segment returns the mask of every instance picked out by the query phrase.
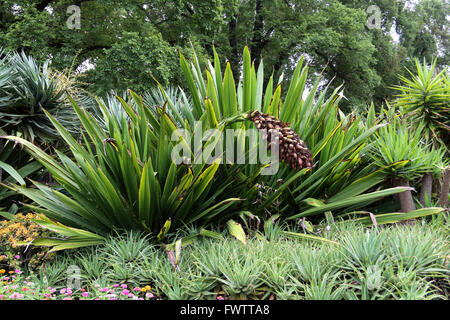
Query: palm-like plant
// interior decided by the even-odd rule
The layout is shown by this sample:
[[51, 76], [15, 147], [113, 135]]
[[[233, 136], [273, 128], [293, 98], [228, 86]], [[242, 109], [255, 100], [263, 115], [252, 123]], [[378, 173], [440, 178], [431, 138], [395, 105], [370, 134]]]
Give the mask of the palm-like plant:
[[[409, 182], [413, 181], [427, 173], [440, 174], [439, 168], [443, 167], [443, 161], [445, 153], [445, 149], [431, 149], [431, 144], [426, 142], [423, 137], [424, 126], [414, 127], [409, 126], [405, 120], [398, 117], [393, 117], [390, 122], [390, 125], [380, 129], [369, 152], [372, 159], [377, 166], [381, 168], [392, 177], [396, 186], [409, 186]], [[415, 207], [411, 193], [411, 189], [400, 194], [401, 211], [405, 212], [414, 211]]]
[[413, 74], [409, 69], [410, 79], [400, 75], [399, 77], [403, 84], [392, 87], [400, 92], [395, 102], [395, 106], [400, 107], [403, 113], [411, 120], [416, 123], [423, 122], [426, 129], [423, 133], [427, 136], [431, 133], [433, 138], [442, 139], [448, 145], [450, 134], [450, 85], [446, 68], [437, 73], [435, 66], [436, 60], [435, 58], [430, 66], [428, 66], [425, 59], [422, 64], [416, 58], [416, 74]]

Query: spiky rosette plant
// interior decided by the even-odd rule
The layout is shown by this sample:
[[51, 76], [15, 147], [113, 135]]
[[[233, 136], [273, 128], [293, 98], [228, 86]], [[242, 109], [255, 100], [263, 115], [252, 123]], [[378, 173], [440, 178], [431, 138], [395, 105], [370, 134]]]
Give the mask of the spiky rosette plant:
[[76, 132], [78, 127], [75, 120], [75, 114], [71, 108], [65, 102], [65, 92], [69, 88], [61, 86], [59, 79], [55, 75], [51, 75], [48, 66], [48, 61], [43, 64], [39, 64], [34, 58], [23, 53], [12, 52], [7, 54], [5, 58], [0, 60], [0, 127], [9, 134], [18, 134], [30, 141], [36, 140], [40, 143], [45, 143], [60, 138], [57, 132], [45, 114], [44, 109], [57, 118], [59, 122], [72, 132]]
[[[280, 159], [289, 164], [292, 168], [296, 170], [304, 168], [311, 168], [313, 165], [312, 155], [306, 145], [295, 132], [291, 129], [287, 123], [277, 119], [273, 116], [255, 111], [254, 112], [250, 112], [248, 120], [252, 121], [258, 130], [267, 130], [267, 140], [272, 142], [272, 135], [276, 134], [275, 138], [278, 142]], [[271, 149], [271, 142], [268, 143], [268, 148]]]
[[438, 73], [436, 67], [436, 58], [432, 61], [431, 65], [427, 65], [425, 58], [422, 63], [417, 59], [415, 60], [416, 68], [415, 73], [407, 69], [410, 76], [409, 78], [400, 75], [401, 85], [394, 86], [393, 89], [400, 91], [395, 101], [394, 106], [399, 107], [414, 125], [422, 122], [425, 126], [424, 135], [428, 140], [430, 138], [443, 141], [447, 147], [450, 139], [450, 108], [449, 104], [450, 94], [450, 87], [447, 74], [447, 67]]

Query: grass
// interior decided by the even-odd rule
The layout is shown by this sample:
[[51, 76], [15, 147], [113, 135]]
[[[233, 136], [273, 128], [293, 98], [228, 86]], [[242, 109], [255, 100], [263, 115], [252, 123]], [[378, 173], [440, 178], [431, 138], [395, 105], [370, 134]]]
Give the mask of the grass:
[[[356, 224], [335, 224], [327, 234], [328, 238], [340, 244], [314, 242], [283, 237], [280, 225], [268, 231], [268, 237], [264, 234], [249, 236], [247, 246], [228, 235], [222, 240], [204, 238], [187, 247], [182, 248], [177, 267], [173, 266], [167, 254], [162, 248], [151, 244], [148, 238], [139, 233], [131, 232], [109, 238], [106, 245], [62, 253], [35, 274], [15, 274], [17, 280], [12, 284], [10, 274], [0, 292], [0, 299], [17, 299], [14, 293], [22, 294], [23, 287], [32, 281], [35, 295], [25, 295], [22, 299], [172, 299], [315, 299], [336, 300], [349, 299], [406, 299], [410, 300], [449, 299], [449, 271], [448, 260], [450, 255], [447, 230], [433, 221], [425, 223], [417, 221], [412, 225], [394, 225], [375, 228], [365, 228]], [[80, 289], [67, 289], [67, 270], [70, 266], [78, 266], [81, 276]]]

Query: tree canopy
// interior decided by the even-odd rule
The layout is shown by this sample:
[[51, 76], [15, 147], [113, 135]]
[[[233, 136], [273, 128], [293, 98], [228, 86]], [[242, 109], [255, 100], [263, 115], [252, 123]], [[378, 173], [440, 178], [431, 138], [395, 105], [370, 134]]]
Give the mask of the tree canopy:
[[[354, 109], [374, 101], [380, 104], [395, 93], [390, 87], [398, 83], [398, 74], [413, 66], [413, 58], [427, 58], [438, 57], [437, 67], [448, 65], [448, 33], [446, 15], [450, 6], [448, 0], [424, 0], [418, 1], [394, 0], [313, 0], [309, 1], [293, 0], [155, 0], [150, 1], [132, 0], [93, 0], [89, 1], [59, 0], [4, 0], [0, 5], [0, 46], [10, 50], [23, 50], [40, 61], [50, 59], [54, 69], [72, 68], [79, 70], [91, 66], [85, 73], [85, 82], [90, 84], [89, 89], [98, 95], [113, 89], [120, 90], [130, 88], [141, 91], [155, 86], [154, 77], [163, 84], [183, 85], [182, 77], [179, 73], [177, 49], [189, 57], [194, 49], [202, 62], [211, 57], [213, 44], [221, 56], [226, 57], [234, 66], [240, 62], [243, 45], [248, 45], [257, 65], [263, 57], [267, 79], [273, 73], [276, 80], [284, 73], [283, 80], [288, 80], [292, 73], [292, 67], [304, 53], [314, 73], [323, 72], [325, 80], [321, 85], [334, 87], [345, 83], [345, 108]], [[67, 9], [72, 5], [80, 6], [81, 28], [70, 29], [66, 23], [71, 14]], [[367, 23], [372, 13], [367, 8], [374, 4], [380, 11], [380, 28], [369, 28]], [[237, 78], [239, 70], [232, 70]]]

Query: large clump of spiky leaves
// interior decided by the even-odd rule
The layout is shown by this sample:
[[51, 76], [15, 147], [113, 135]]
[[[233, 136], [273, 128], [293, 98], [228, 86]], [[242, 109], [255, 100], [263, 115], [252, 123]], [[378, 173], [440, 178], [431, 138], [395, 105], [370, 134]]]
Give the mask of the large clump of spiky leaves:
[[392, 87], [400, 92], [395, 101], [395, 106], [399, 107], [410, 120], [416, 123], [424, 122], [426, 130], [423, 132], [427, 136], [431, 134], [432, 137], [443, 140], [448, 144], [450, 136], [450, 85], [446, 68], [439, 72], [435, 69], [436, 59], [434, 59], [430, 67], [428, 66], [425, 59], [422, 64], [416, 58], [415, 62], [416, 66], [416, 73], [407, 70], [411, 77], [399, 76], [402, 85]]
[[23, 53], [14, 53], [6, 54], [4, 58], [0, 60], [0, 127], [9, 134], [19, 134], [29, 140], [33, 141], [36, 139], [42, 142], [48, 139], [53, 139], [58, 138], [58, 133], [53, 126], [45, 114], [44, 109], [54, 116], [67, 128], [74, 132], [76, 127], [74, 121], [75, 115], [72, 109], [63, 103], [64, 97], [64, 92], [60, 87], [57, 79], [50, 74], [48, 67], [48, 63], [40, 64], [30, 56]]
[[[342, 95], [340, 86], [328, 95], [327, 90], [320, 90], [320, 76], [306, 95], [305, 89], [308, 78], [308, 66], [303, 65], [304, 55], [300, 58], [290, 80], [286, 85], [287, 91], [282, 93], [282, 78], [277, 82], [272, 75], [267, 83], [264, 83], [264, 69], [262, 60], [257, 67], [251, 59], [249, 48], [245, 47], [243, 53], [243, 74], [239, 81], [234, 80], [231, 63], [227, 62], [225, 68], [221, 66], [219, 57], [214, 49], [214, 63], [209, 63], [204, 74], [196, 57], [189, 63], [180, 52], [180, 62], [192, 102], [192, 108], [178, 109], [175, 102], [160, 88], [166, 100], [166, 106], [185, 130], [195, 132], [195, 122], [200, 122], [209, 128], [215, 128], [229, 118], [241, 117], [255, 111], [270, 116], [271, 125], [277, 121], [289, 123], [293, 138], [295, 132], [310, 149], [310, 155], [306, 152], [299, 154], [302, 161], [301, 170], [293, 170], [292, 165], [295, 159], [294, 152], [289, 152], [289, 144], [296, 145], [287, 140], [282, 153], [286, 161], [279, 166], [279, 170], [274, 175], [260, 176], [262, 164], [245, 164], [221, 165], [217, 173], [221, 181], [231, 182], [227, 192], [241, 194], [248, 201], [239, 203], [245, 205], [241, 210], [262, 216], [268, 212], [276, 212], [292, 219], [308, 216], [317, 216], [331, 210], [333, 214], [344, 213], [345, 207], [351, 210], [362, 207], [383, 197], [404, 191], [401, 187], [367, 192], [384, 180], [386, 174], [364, 157], [368, 140], [381, 125], [375, 124], [367, 127], [362, 117], [353, 114], [345, 115], [337, 108]], [[246, 135], [255, 125], [251, 120], [239, 122], [230, 122], [229, 126], [241, 132], [235, 139], [238, 146], [245, 150], [250, 150], [253, 146]], [[296, 151], [297, 157], [295, 168], [300, 168], [298, 161], [299, 156]], [[300, 147], [306, 146], [298, 140]], [[286, 133], [291, 131], [285, 127]]]
[[92, 115], [72, 101], [72, 105], [86, 133], [83, 146], [57, 120], [48, 113], [48, 117], [70, 149], [71, 157], [57, 151], [58, 157], [53, 157], [26, 140], [13, 136], [5, 138], [23, 144], [26, 148], [52, 175], [57, 184], [54, 188], [35, 182], [37, 188], [13, 187], [14, 190], [35, 201], [34, 211], [45, 214], [38, 223], [69, 237], [66, 241], [42, 241], [35, 244], [56, 245], [55, 250], [96, 244], [116, 229], [139, 230], [149, 233], [162, 240], [167, 232], [185, 224], [196, 223], [204, 225], [214, 220], [218, 222], [236, 213], [226, 211], [237, 198], [229, 198], [219, 201], [224, 188], [215, 188], [212, 182], [219, 166], [218, 160], [209, 165], [204, 163], [188, 165], [184, 164], [177, 165], [172, 160], [172, 152], [175, 146], [181, 143], [193, 154], [186, 140], [171, 141], [172, 133], [176, 128], [171, 118], [160, 108], [157, 116], [150, 111], [136, 94], [131, 93], [129, 103], [118, 97], [129, 118], [122, 117], [119, 124], [116, 117], [99, 101], [104, 120], [102, 124]]
[[424, 126], [411, 127], [407, 121], [398, 117], [393, 117], [390, 121], [389, 125], [385, 126], [378, 131], [369, 151], [369, 156], [379, 168], [384, 169], [390, 176], [399, 176], [410, 181], [417, 179], [427, 173], [432, 173], [439, 174], [444, 166], [444, 150], [441, 148], [435, 150], [431, 148], [431, 143], [427, 143], [423, 137]]
[[[410, 127], [409, 122], [394, 115], [394, 109], [390, 109], [388, 115], [390, 114], [389, 125], [382, 128], [378, 131], [369, 151], [369, 156], [376, 165], [393, 179], [395, 185], [409, 186], [409, 183], [426, 174], [430, 174], [439, 175], [445, 166], [445, 151], [444, 147], [433, 149], [430, 142], [427, 143], [423, 136], [424, 126], [423, 122], [415, 127]], [[400, 195], [401, 211], [406, 212], [414, 210], [415, 206], [412, 196], [411, 191], [408, 190]]]

